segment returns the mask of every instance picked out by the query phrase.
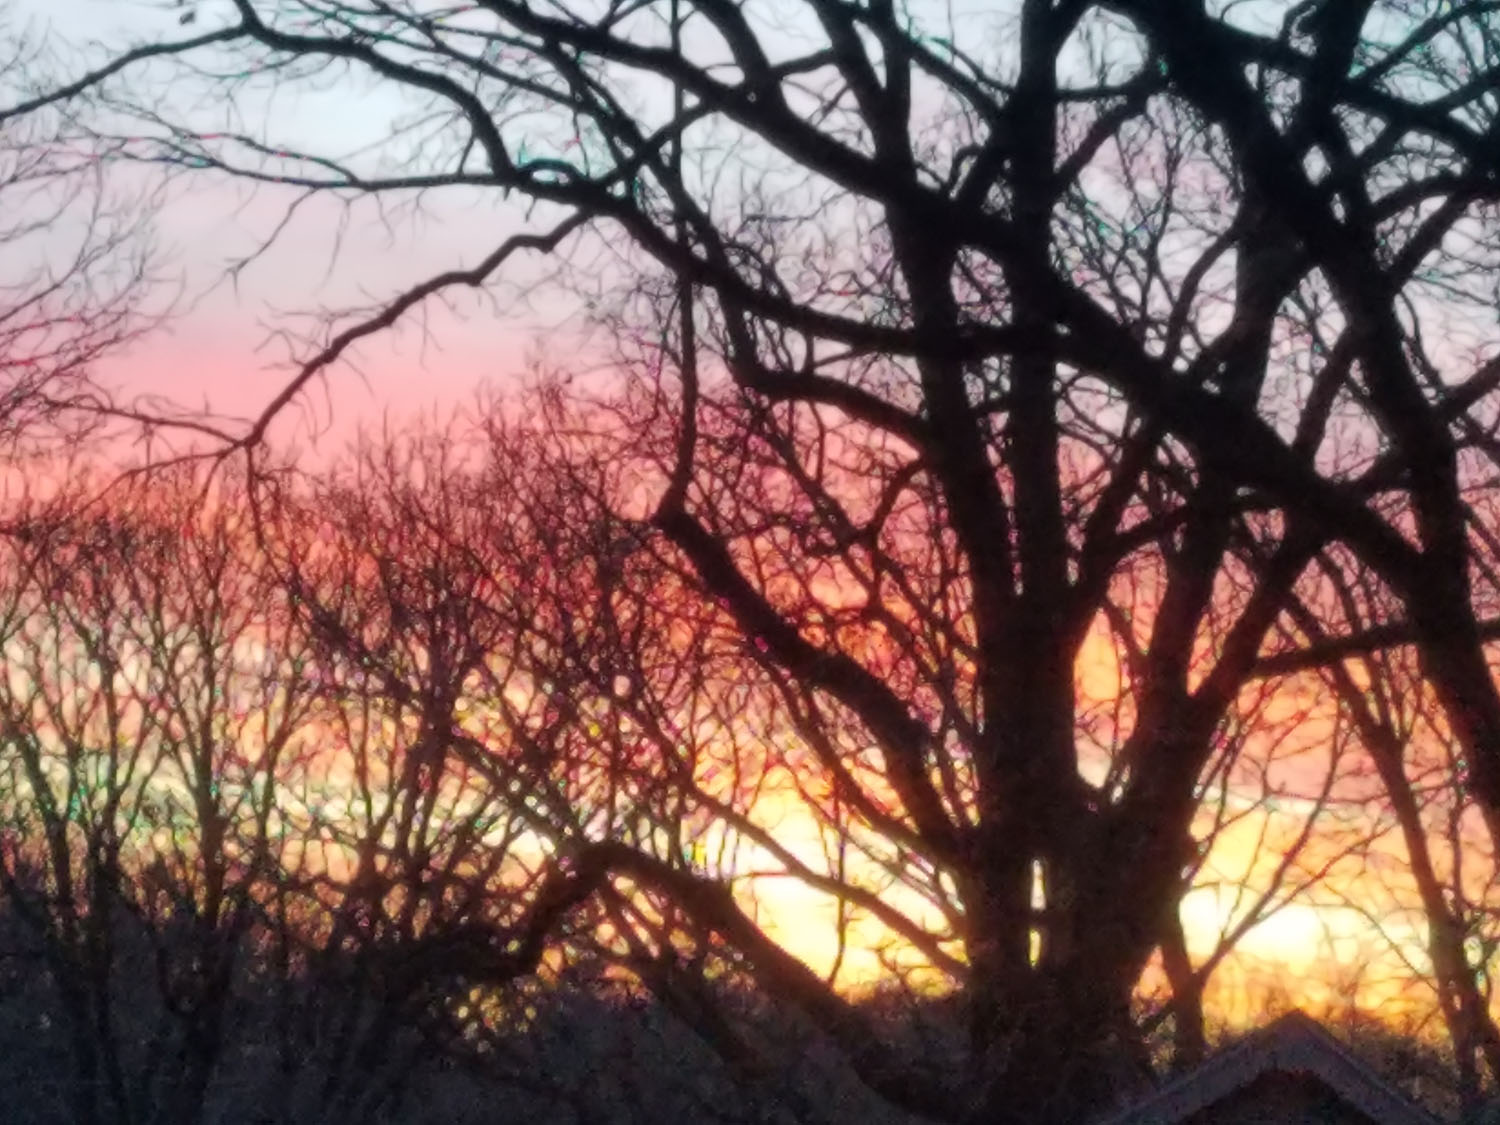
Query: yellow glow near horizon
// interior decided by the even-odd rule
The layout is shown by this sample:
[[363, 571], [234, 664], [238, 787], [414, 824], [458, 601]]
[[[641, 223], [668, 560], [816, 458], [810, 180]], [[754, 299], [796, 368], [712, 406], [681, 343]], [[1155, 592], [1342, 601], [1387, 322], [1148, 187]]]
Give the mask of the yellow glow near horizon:
[[[1347, 985], [1328, 976], [1355, 952], [1373, 963], [1368, 978], [1354, 983], [1355, 994], [1373, 1005], [1398, 1000], [1399, 951], [1421, 957], [1421, 922], [1397, 916], [1387, 920], [1384, 947], [1355, 909], [1303, 899], [1289, 902], [1243, 933], [1230, 960], [1270, 962], [1283, 968], [1286, 986], [1314, 1000]], [[768, 935], [822, 974], [838, 967], [837, 984], [852, 991], [884, 979], [888, 971], [881, 954], [910, 964], [916, 954], [866, 913], [856, 911], [841, 945], [835, 898], [791, 876], [759, 874], [752, 878], [741, 871], [736, 886], [740, 903], [755, 913]], [[1218, 836], [1205, 870], [1205, 884], [1189, 893], [1181, 909], [1190, 949], [1198, 961], [1212, 955], [1221, 935], [1237, 926], [1247, 903], [1232, 888], [1264, 879], [1299, 812], [1292, 808], [1281, 825], [1267, 825], [1272, 812], [1246, 814]], [[1320, 745], [1329, 736], [1328, 719], [1307, 707], [1294, 685], [1269, 701], [1262, 715], [1269, 727], [1285, 725], [1292, 733], [1267, 731], [1270, 749], [1251, 744], [1251, 753], [1276, 753], [1275, 783], [1305, 781], [1327, 765]], [[776, 840], [817, 871], [825, 862], [820, 829], [798, 795], [773, 787], [749, 810], [760, 824], [773, 826]], [[1120, 693], [1122, 672], [1116, 646], [1105, 628], [1097, 627], [1086, 636], [1074, 674], [1080, 701], [1108, 704]], [[322, 739], [309, 727], [309, 760], [318, 758], [326, 791], [353, 790], [353, 779], [339, 763], [336, 739]], [[300, 843], [288, 842], [289, 853], [322, 847], [321, 864], [337, 873], [346, 856], [312, 837]], [[924, 904], [914, 892], [882, 891], [884, 900], [921, 922]], [[1102, 750], [1080, 748], [1080, 768], [1090, 780], [1100, 781], [1109, 764]], [[1476, 902], [1490, 893], [1488, 868], [1478, 864], [1463, 873]], [[743, 868], [770, 871], [776, 863], [749, 843], [743, 848]], [[260, 667], [265, 657], [259, 637], [249, 635], [240, 654], [248, 666]], [[460, 724], [477, 738], [487, 738], [480, 708], [470, 708]], [[1377, 853], [1399, 866], [1402, 852], [1391, 834], [1377, 843]], [[509, 704], [525, 713], [533, 701], [533, 692], [512, 684]], [[1337, 866], [1328, 877], [1337, 888], [1362, 886]], [[334, 791], [324, 812], [347, 808], [349, 802]], [[1315, 840], [1310, 863], [1332, 844]], [[1206, 885], [1219, 878], [1226, 886]]]

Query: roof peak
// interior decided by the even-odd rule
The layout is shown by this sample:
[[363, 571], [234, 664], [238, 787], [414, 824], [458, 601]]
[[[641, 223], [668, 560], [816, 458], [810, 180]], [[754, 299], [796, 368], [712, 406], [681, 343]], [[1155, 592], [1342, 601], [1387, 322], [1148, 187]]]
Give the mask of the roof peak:
[[1101, 1119], [1099, 1125], [1167, 1125], [1182, 1120], [1226, 1098], [1268, 1074], [1279, 1073], [1311, 1077], [1368, 1118], [1383, 1125], [1434, 1125], [1435, 1119], [1365, 1064], [1328, 1027], [1301, 1009], [1292, 1009], [1211, 1055], [1200, 1066], [1167, 1082], [1150, 1096]]

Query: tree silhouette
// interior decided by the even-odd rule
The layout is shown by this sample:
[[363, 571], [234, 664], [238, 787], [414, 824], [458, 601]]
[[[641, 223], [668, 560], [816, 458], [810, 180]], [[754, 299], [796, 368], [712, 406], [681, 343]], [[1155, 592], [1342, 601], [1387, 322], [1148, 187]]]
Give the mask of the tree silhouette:
[[8, 677], [0, 690], [0, 766], [6, 782], [0, 804], [0, 892], [35, 950], [57, 1002], [45, 1008], [66, 1037], [74, 1121], [199, 1120], [242, 998], [235, 989], [260, 913], [261, 889], [278, 857], [274, 837], [280, 759], [294, 751], [305, 720], [305, 684], [285, 674], [299, 646], [278, 606], [274, 577], [258, 561], [244, 513], [201, 512], [201, 473], [117, 488], [109, 513], [78, 502], [91, 485], [79, 480], [54, 501], [55, 519], [31, 518], [32, 533], [9, 545], [4, 558], [4, 633]]
[[[627, 878], [742, 955], [766, 987], [840, 1041], [867, 1082], [898, 1102], [946, 1118], [1070, 1122], [1109, 1102], [1137, 1047], [1131, 992], [1166, 933], [1193, 861], [1203, 777], [1250, 684], [1406, 644], [1460, 754], [1463, 793], [1500, 828], [1500, 701], [1485, 654], [1494, 591], [1485, 493], [1494, 451], [1493, 277], [1497, 180], [1496, 23], [1478, 0], [1431, 13], [1400, 0], [1327, 0], [1246, 10], [1140, 1], [1020, 0], [968, 15], [881, 0], [553, 4], [489, 0], [457, 13], [413, 3], [236, 1], [200, 11], [189, 36], [130, 46], [69, 84], [14, 100], [0, 121], [65, 106], [74, 128], [115, 156], [372, 199], [451, 188], [523, 195], [544, 225], [509, 238], [478, 262], [412, 285], [375, 313], [337, 323], [238, 442], [253, 450], [274, 413], [354, 344], [454, 285], [487, 285], [520, 251], [568, 251], [576, 283], [623, 351], [617, 377], [552, 414], [559, 460], [574, 467], [575, 527], [609, 528], [608, 547], [662, 569], [661, 597], [697, 598], [718, 654], [751, 686], [739, 716], [777, 751], [799, 738], [807, 805], [836, 801], [879, 866], [923, 887], [938, 916], [908, 917], [908, 939], [961, 988], [969, 1008], [968, 1069], [934, 1085], [825, 980], [783, 949], [732, 893], [736, 875], [668, 860], [641, 836], [573, 841], [566, 874], [570, 902]], [[234, 99], [255, 83], [373, 82], [420, 107], [371, 151], [299, 151], [272, 115], [231, 133], [166, 119], [148, 86], [175, 60], [209, 93]], [[1079, 676], [1100, 659], [1124, 667], [1119, 747], [1102, 772], [1080, 744]], [[1355, 620], [1322, 577], [1366, 570], [1389, 599], [1387, 616]], [[1317, 607], [1318, 636], [1297, 619], [1297, 605]]]
[[[47, 141], [46, 121], [31, 119], [0, 125], [0, 242], [5, 261], [0, 271], [0, 450], [8, 459], [56, 453], [100, 425], [111, 397], [95, 371], [101, 360], [119, 352], [161, 321], [161, 312], [150, 307], [158, 292], [150, 241], [151, 201], [113, 189], [100, 164], [58, 153]], [[20, 62], [12, 57], [7, 64], [13, 74]]]

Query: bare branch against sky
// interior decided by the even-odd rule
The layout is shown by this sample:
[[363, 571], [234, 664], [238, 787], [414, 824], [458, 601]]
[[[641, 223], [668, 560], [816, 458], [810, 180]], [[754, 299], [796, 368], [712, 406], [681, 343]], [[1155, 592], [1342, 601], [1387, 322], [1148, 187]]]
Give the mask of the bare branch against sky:
[[[274, 533], [296, 490], [257, 510], [317, 642], [382, 699], [416, 708], [435, 777], [392, 799], [412, 819], [445, 770], [471, 770], [504, 793], [551, 865], [524, 882], [536, 928], [492, 955], [498, 973], [542, 966], [542, 928], [568, 950], [580, 932], [665, 994], [674, 958], [741, 971], [836, 1045], [865, 1086], [900, 1108], [952, 1120], [1072, 1123], [1110, 1106], [1150, 1065], [1138, 1001], [1160, 953], [1183, 1058], [1202, 1052], [1200, 989], [1218, 954], [1194, 967], [1181, 920], [1218, 840], [1259, 832], [1223, 930], [1229, 944], [1259, 919], [1378, 853], [1399, 825], [1434, 987], [1473, 1102], [1500, 1058], [1470, 937], [1493, 925], [1456, 873], [1500, 835], [1500, 696], [1491, 667], [1496, 601], [1497, 270], [1500, 266], [1500, 23], [1492, 2], [1013, 0], [945, 5], [907, 0], [207, 0], [149, 7], [95, 41], [48, 38], [49, 81], [8, 92], [0, 127], [57, 122], [56, 143], [103, 169], [257, 190], [285, 203], [249, 259], [288, 238], [307, 199], [360, 215], [335, 241], [371, 248], [388, 208], [427, 208], [471, 244], [414, 278], [394, 260], [289, 343], [289, 379], [223, 442], [253, 455], [308, 386], [437, 303], [474, 290], [507, 308], [523, 284], [568, 305], [612, 362], [580, 378], [559, 333], [527, 391], [491, 405], [472, 433], [360, 453], [354, 482], [326, 498], [365, 511], [366, 535], [409, 545], [387, 555], [346, 526], [324, 541]], [[840, 975], [862, 926], [885, 975], [961, 998], [963, 1045], [939, 1072], [844, 995]], [[831, 966], [821, 975], [755, 909], [767, 872], [821, 896]], [[1353, 814], [1374, 792], [1397, 816], [1373, 826]], [[1442, 796], [1418, 800], [1417, 770], [1441, 777]], [[482, 633], [453, 629], [457, 590]], [[493, 239], [480, 216], [515, 216]], [[459, 716], [476, 699], [492, 729]], [[350, 573], [312, 581], [331, 557]], [[733, 1028], [713, 1038], [739, 1059]]]

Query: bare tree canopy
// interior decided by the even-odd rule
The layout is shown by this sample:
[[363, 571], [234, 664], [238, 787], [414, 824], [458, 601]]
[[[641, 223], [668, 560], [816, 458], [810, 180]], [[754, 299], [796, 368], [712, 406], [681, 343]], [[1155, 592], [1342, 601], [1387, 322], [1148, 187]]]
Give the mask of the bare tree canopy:
[[[1374, 754], [1399, 718], [1358, 700], [1363, 676], [1422, 703], [1428, 736], [1452, 748], [1453, 800], [1500, 832], [1500, 701], [1485, 645], [1497, 625], [1494, 497], [1500, 174], [1500, 22], [1493, 3], [1323, 0], [1255, 5], [1027, 0], [959, 7], [888, 0], [479, 2], [228, 0], [176, 6], [160, 37], [96, 48], [66, 83], [13, 97], [0, 126], [56, 112], [81, 152], [363, 201], [455, 191], [533, 200], [535, 226], [330, 328], [238, 443], [254, 450], [273, 415], [355, 344], [453, 287], [495, 285], [524, 253], [558, 255], [564, 283], [618, 345], [614, 372], [588, 386], [553, 384], [533, 400], [537, 506], [505, 517], [538, 561], [472, 587], [498, 621], [536, 632], [513, 660], [567, 672], [557, 715], [507, 720], [550, 754], [605, 754], [597, 773], [629, 791], [553, 791], [573, 811], [551, 825], [577, 904], [625, 881], [671, 907], [841, 1044], [866, 1082], [898, 1104], [950, 1120], [1073, 1122], [1111, 1102], [1122, 1073], [1143, 1065], [1131, 998], [1154, 951], [1173, 949], [1180, 901], [1197, 867], [1215, 771], [1300, 697], [1333, 786], [1348, 739]], [[888, 930], [968, 1006], [967, 1062], [938, 1077], [879, 1037], [835, 987], [786, 951], [734, 895], [735, 860], [696, 863], [668, 828], [706, 822]], [[369, 100], [377, 139], [309, 138], [266, 95], [329, 90]], [[1495, 1051], [1468, 961], [1447, 941], [1448, 1011], [1466, 1052]], [[778, 843], [757, 770], [839, 847], [814, 865]], [[1388, 677], [1383, 652], [1415, 653], [1407, 682]], [[649, 911], [635, 922], [671, 946], [671, 925]], [[704, 780], [712, 755], [733, 783]]]
[[160, 292], [152, 267], [148, 200], [111, 191], [98, 164], [82, 163], [50, 147], [42, 120], [30, 119], [0, 125], [0, 411], [0, 450], [9, 458], [51, 449], [98, 425], [109, 402], [108, 388], [98, 381], [100, 361], [112, 357], [161, 321]]

